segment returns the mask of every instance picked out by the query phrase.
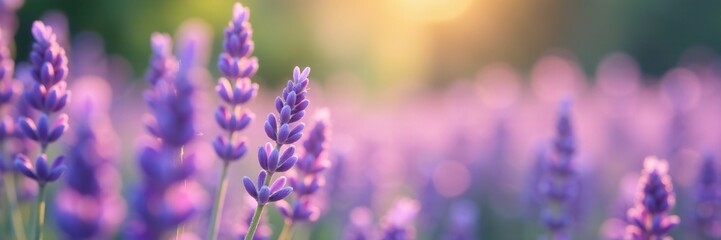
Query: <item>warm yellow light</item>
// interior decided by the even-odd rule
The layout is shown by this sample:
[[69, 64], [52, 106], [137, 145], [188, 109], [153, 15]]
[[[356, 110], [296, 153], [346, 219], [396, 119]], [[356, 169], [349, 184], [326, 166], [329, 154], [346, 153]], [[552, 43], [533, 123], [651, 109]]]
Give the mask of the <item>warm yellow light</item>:
[[392, 1], [399, 5], [399, 10], [406, 14], [409, 17], [419, 21], [434, 22], [444, 21], [452, 19], [464, 12], [471, 4], [473, 0], [394, 0]]

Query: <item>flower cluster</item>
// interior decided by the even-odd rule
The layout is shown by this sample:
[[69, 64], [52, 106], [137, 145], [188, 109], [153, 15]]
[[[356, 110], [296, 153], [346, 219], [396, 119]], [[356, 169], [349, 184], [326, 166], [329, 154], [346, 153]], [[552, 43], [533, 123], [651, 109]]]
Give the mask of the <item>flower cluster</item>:
[[[301, 123], [290, 126], [294, 123], [298, 122], [304, 115], [304, 110], [308, 107], [309, 102], [306, 98], [308, 79], [310, 68], [306, 68], [301, 72], [297, 66], [293, 73], [293, 79], [289, 80], [281, 95], [275, 99], [275, 105], [279, 115], [269, 114], [264, 125], [265, 132], [270, 139], [275, 141], [275, 147], [269, 142], [259, 148], [258, 155], [259, 164], [263, 170], [259, 173], [258, 177], [257, 188], [249, 177], [244, 177], [243, 182], [248, 193], [262, 205], [280, 200], [286, 197], [291, 191], [291, 187], [284, 187], [286, 179], [285, 177], [278, 178], [272, 185], [267, 184], [272, 180], [266, 176], [271, 176], [277, 172], [285, 172], [295, 165], [298, 159], [295, 155], [295, 146], [291, 145], [283, 151], [282, 146], [292, 144], [300, 139], [305, 125]], [[271, 200], [270, 195], [277, 196]]]
[[219, 80], [215, 90], [226, 105], [219, 106], [215, 112], [215, 120], [222, 129], [227, 132], [227, 136], [218, 135], [212, 144], [216, 153], [223, 161], [236, 161], [243, 157], [247, 151], [245, 140], [239, 139], [236, 133], [245, 129], [255, 117], [249, 110], [244, 110], [240, 107], [253, 99], [257, 93], [258, 85], [249, 79], [254, 75], [258, 68], [257, 58], [251, 56], [254, 48], [254, 43], [252, 39], [252, 29], [248, 20], [250, 11], [237, 2], [234, 6], [233, 17], [225, 30], [224, 51], [220, 54], [218, 62], [219, 69], [223, 76]]
[[[151, 90], [146, 92], [145, 99], [151, 110], [152, 116], [146, 125], [148, 132], [158, 140], [141, 148], [138, 159], [141, 169], [143, 183], [134, 199], [134, 206], [139, 218], [131, 230], [132, 237], [143, 239], [159, 239], [168, 231], [175, 228], [188, 219], [198, 210], [191, 196], [199, 193], [188, 192], [193, 189], [185, 186], [186, 181], [190, 180], [195, 170], [194, 163], [194, 155], [184, 151], [183, 147], [191, 142], [195, 135], [193, 120], [194, 109], [193, 100], [194, 88], [183, 72], [165, 72], [156, 75], [165, 77], [158, 79]], [[168, 58], [175, 58], [166, 51], [172, 49], [169, 35], [155, 33], [151, 38], [154, 53], [151, 62], [156, 56], [164, 55]]]
[[77, 120], [77, 126], [74, 130], [74, 140], [66, 150], [69, 168], [64, 179], [64, 186], [56, 197], [54, 214], [58, 227], [68, 239], [88, 239], [107, 238], [123, 219], [125, 210], [124, 202], [119, 193], [120, 179], [112, 158], [107, 152], [109, 122], [105, 119], [90, 116], [96, 112], [91, 99], [87, 99], [83, 107], [73, 114], [73, 119]]
[[576, 142], [570, 118], [570, 102], [566, 100], [561, 102], [556, 128], [556, 137], [553, 143], [553, 150], [547, 159], [546, 172], [539, 184], [539, 190], [545, 197], [547, 207], [542, 213], [542, 219], [546, 226], [550, 231], [551, 237], [555, 239], [564, 239], [568, 237], [567, 228], [572, 218], [571, 212], [573, 205], [578, 193], [578, 188], [574, 169], [572, 163], [576, 146]]
[[49, 144], [57, 141], [68, 128], [68, 118], [66, 114], [60, 114], [51, 124], [50, 115], [57, 113], [64, 108], [69, 99], [70, 92], [66, 90], [67, 86], [66, 79], [68, 73], [66, 52], [57, 42], [56, 37], [51, 28], [37, 20], [33, 25], [32, 34], [35, 40], [30, 55], [32, 66], [32, 75], [35, 82], [30, 89], [26, 89], [23, 95], [26, 102], [33, 108], [42, 112], [36, 121], [29, 118], [21, 118], [18, 123], [19, 130], [26, 137], [38, 143], [41, 147], [41, 153], [36, 158], [33, 165], [30, 158], [20, 153], [15, 161], [16, 168], [24, 175], [37, 181], [40, 186], [44, 186], [48, 182], [56, 181], [64, 171], [65, 167], [62, 163], [64, 156], [59, 156], [54, 160], [52, 165], [48, 165], [48, 158], [45, 153]]
[[[259, 163], [262, 169], [257, 177], [257, 185], [247, 176], [243, 178], [243, 183], [248, 194], [256, 200], [258, 207], [246, 239], [251, 239], [263, 208], [267, 203], [274, 202], [284, 199], [292, 192], [292, 188], [285, 186], [286, 180], [285, 176], [278, 178], [271, 184], [272, 177], [275, 173], [288, 171], [298, 161], [293, 144], [300, 139], [305, 125], [299, 122], [305, 113], [305, 109], [309, 106], [309, 101], [306, 97], [309, 80], [310, 68], [305, 68], [302, 72], [296, 66], [293, 72], [293, 79], [288, 81], [280, 96], [275, 98], [275, 106], [279, 116], [270, 112], [264, 125], [265, 134], [276, 143], [274, 147], [270, 142], [259, 148], [258, 155]], [[284, 149], [283, 145], [291, 145]]]
[[665, 160], [661, 160], [654, 157], [647, 157], [644, 162], [644, 169], [639, 180], [637, 195], [637, 200], [634, 207], [628, 210], [628, 218], [629, 224], [626, 229], [626, 239], [642, 240], [643, 239], [663, 239], [666, 234], [675, 226], [679, 224], [679, 218], [673, 215], [669, 215], [669, 211], [674, 207], [675, 199], [671, 178], [668, 174], [668, 164]]
[[311, 198], [325, 183], [325, 177], [321, 173], [331, 165], [330, 161], [327, 156], [328, 141], [328, 137], [330, 133], [328, 115], [328, 111], [321, 111], [316, 118], [315, 124], [309, 134], [308, 138], [302, 143], [305, 151], [301, 158], [296, 162], [296, 174], [289, 176], [289, 182], [295, 194], [295, 199], [291, 205], [281, 201], [278, 205], [279, 210], [286, 220], [287, 224], [291, 224], [301, 221], [315, 221], [319, 215], [319, 210], [312, 202]]

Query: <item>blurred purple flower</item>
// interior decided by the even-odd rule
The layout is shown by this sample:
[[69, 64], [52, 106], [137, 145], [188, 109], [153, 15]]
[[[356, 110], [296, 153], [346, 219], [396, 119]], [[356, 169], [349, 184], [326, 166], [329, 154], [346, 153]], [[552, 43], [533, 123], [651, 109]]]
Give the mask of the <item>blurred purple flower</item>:
[[415, 230], [413, 226], [413, 222], [420, 208], [419, 204], [415, 200], [409, 199], [401, 199], [396, 204], [387, 214], [383, 219], [381, 225], [381, 240], [404, 240], [415, 239]]
[[[195, 136], [194, 123], [194, 107], [193, 103], [194, 89], [185, 72], [175, 72], [176, 68], [159, 68], [151, 63], [151, 68], [156, 68], [158, 76], [162, 76], [145, 95], [152, 114], [146, 126], [149, 133], [158, 138], [158, 144], [149, 144], [141, 148], [138, 159], [141, 170], [143, 183], [133, 201], [138, 217], [137, 222], [132, 223], [129, 235], [134, 238], [147, 239], [158, 239], [190, 218], [200, 207], [197, 199], [202, 197], [202, 191], [188, 186], [195, 170], [193, 154], [184, 151], [183, 147], [191, 142]], [[160, 53], [171, 62], [176, 61], [170, 53], [171, 41], [169, 36], [155, 33], [150, 40], [156, 55]]]
[[446, 225], [447, 229], [442, 239], [447, 240], [466, 240], [479, 239], [475, 228], [478, 224], [478, 210], [476, 206], [472, 201], [466, 200], [462, 200], [456, 202], [451, 205], [449, 216], [449, 220]]
[[356, 207], [350, 211], [349, 218], [349, 222], [346, 226], [343, 232], [342, 240], [366, 240], [371, 239], [373, 230], [373, 215], [371, 210], [367, 208], [363, 207]]
[[278, 203], [278, 208], [288, 223], [292, 224], [299, 221], [315, 221], [319, 216], [319, 210], [312, 198], [315, 192], [319, 190], [325, 183], [325, 176], [320, 173], [330, 167], [330, 161], [327, 156], [328, 138], [330, 134], [328, 114], [327, 110], [321, 110], [317, 115], [314, 126], [310, 132], [308, 137], [303, 143], [305, 152], [296, 164], [296, 168], [295, 174], [289, 177], [289, 182], [295, 194], [295, 200], [290, 204], [283, 201]]
[[154, 33], [151, 37], [151, 48], [152, 54], [150, 60], [150, 68], [146, 74], [146, 78], [151, 85], [155, 85], [161, 81], [171, 81], [174, 76], [173, 75], [177, 73], [179, 65], [177, 60], [172, 53], [172, 38], [166, 34]]
[[639, 180], [637, 196], [637, 201], [634, 207], [628, 210], [628, 218], [629, 224], [626, 230], [626, 239], [663, 239], [674, 226], [678, 225], [679, 221], [679, 216], [669, 215], [669, 211], [674, 207], [675, 199], [671, 178], [668, 174], [668, 164], [665, 160], [661, 160], [654, 157], [647, 157], [644, 162], [644, 169]]
[[573, 213], [575, 201], [577, 200], [579, 184], [573, 164], [572, 165], [576, 146], [576, 142], [570, 118], [570, 100], [563, 100], [560, 105], [559, 113], [556, 125], [556, 136], [553, 142], [553, 149], [548, 157], [546, 164], [546, 171], [539, 183], [539, 190], [545, 197], [546, 208], [541, 214], [541, 218], [550, 232], [550, 238], [555, 239], [567, 239], [571, 236], [567, 229], [574, 217]]
[[718, 230], [716, 230], [714, 225], [718, 225], [719, 200], [717, 168], [716, 170], [714, 157], [710, 154], [704, 154], [702, 161], [703, 161], [698, 174], [698, 178], [695, 203], [695, 214], [697, 226], [701, 234], [711, 237], [718, 237]]
[[[88, 239], [107, 238], [118, 226], [125, 214], [125, 204], [119, 193], [120, 181], [119, 174], [113, 165], [111, 157], [106, 152], [108, 138], [113, 138], [108, 133], [109, 123], [98, 117], [90, 117], [97, 113], [97, 109], [93, 107], [96, 99], [86, 98], [84, 102], [85, 109], [74, 109], [73, 119], [77, 120], [77, 127], [74, 131], [74, 140], [66, 150], [69, 167], [64, 179], [65, 183], [56, 199], [54, 215], [58, 227], [67, 238], [76, 239]], [[101, 137], [100, 133], [105, 133]]]

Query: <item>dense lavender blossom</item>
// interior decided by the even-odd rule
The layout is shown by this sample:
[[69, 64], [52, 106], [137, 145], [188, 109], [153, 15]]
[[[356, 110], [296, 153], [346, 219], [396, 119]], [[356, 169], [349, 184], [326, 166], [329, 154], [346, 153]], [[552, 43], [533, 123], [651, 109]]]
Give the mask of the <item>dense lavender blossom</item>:
[[28, 118], [20, 118], [18, 125], [19, 131], [26, 137], [38, 143], [41, 147], [40, 152], [33, 163], [26, 154], [18, 154], [15, 160], [15, 166], [23, 175], [36, 181], [39, 187], [39, 192], [37, 206], [37, 215], [35, 227], [35, 239], [42, 239], [45, 209], [44, 190], [46, 183], [56, 181], [62, 175], [65, 170], [63, 163], [64, 157], [59, 155], [50, 166], [46, 152], [49, 144], [57, 141], [68, 128], [68, 118], [66, 114], [59, 114], [51, 125], [50, 115], [57, 113], [65, 107], [70, 97], [70, 92], [66, 90], [67, 86], [65, 80], [68, 74], [67, 59], [65, 51], [57, 42], [57, 38], [52, 29], [41, 22], [37, 21], [33, 23], [32, 34], [35, 40], [30, 53], [31, 75], [34, 81], [31, 87], [24, 90], [24, 100], [34, 109], [43, 113], [35, 120]]
[[713, 155], [707, 154], [703, 157], [703, 161], [698, 174], [698, 180], [697, 185], [695, 213], [697, 227], [702, 234], [717, 237], [718, 232], [714, 230], [714, 225], [718, 222], [719, 200], [718, 177]]
[[578, 184], [575, 171], [572, 164], [576, 146], [576, 142], [570, 118], [570, 102], [566, 100], [561, 103], [556, 128], [556, 137], [553, 143], [553, 150], [548, 158], [547, 167], [545, 175], [539, 184], [540, 193], [544, 193], [547, 207], [542, 213], [542, 218], [546, 226], [550, 232], [550, 238], [555, 239], [569, 239], [568, 227], [573, 218], [572, 211], [574, 202], [577, 198]]
[[172, 53], [172, 40], [169, 36], [161, 34], [154, 34], [151, 37], [151, 47], [152, 53], [150, 61], [150, 68], [146, 74], [146, 78], [151, 85], [154, 86], [161, 81], [167, 81], [173, 78], [173, 75], [177, 73], [179, 65], [178, 61]]
[[73, 119], [77, 121], [77, 126], [74, 130], [74, 139], [67, 149], [67, 155], [69, 167], [64, 179], [64, 185], [56, 196], [54, 217], [59, 228], [67, 239], [90, 239], [107, 238], [117, 227], [124, 217], [125, 205], [119, 193], [120, 183], [119, 175], [113, 163], [113, 156], [108, 153], [108, 148], [112, 141], [109, 119], [99, 113], [94, 99], [88, 98], [82, 103], [82, 107], [74, 108]]
[[286, 224], [292, 224], [296, 222], [307, 221], [316, 221], [319, 215], [319, 208], [313, 202], [312, 196], [325, 184], [325, 176], [321, 174], [325, 169], [329, 168], [331, 163], [327, 156], [328, 138], [330, 133], [327, 109], [326, 111], [319, 112], [314, 126], [310, 132], [308, 137], [303, 143], [305, 152], [296, 164], [296, 170], [295, 174], [289, 177], [289, 185], [294, 189], [295, 197], [294, 201], [290, 204], [283, 202], [279, 202], [278, 207], [280, 212], [286, 220]]
[[[192, 103], [194, 89], [184, 72], [167, 72], [158, 76], [176, 76], [155, 83], [152, 90], [146, 92], [146, 100], [152, 112], [152, 118], [147, 125], [148, 132], [156, 137], [159, 142], [145, 146], [140, 150], [139, 159], [143, 184], [134, 199], [134, 205], [138, 215], [138, 221], [133, 224], [130, 235], [135, 238], [144, 239], [160, 239], [169, 231], [175, 228], [188, 219], [197, 211], [197, 207], [192, 196], [202, 193], [191, 192], [192, 188], [185, 186], [194, 173], [194, 155], [183, 151], [183, 147], [191, 142], [195, 134], [193, 122], [194, 107]], [[172, 49], [169, 35], [154, 34], [151, 39], [154, 51], [164, 51]], [[161, 54], [155, 52], [154, 56]]]
[[666, 239], [665, 237], [671, 229], [679, 223], [679, 218], [673, 215], [669, 215], [669, 211], [674, 207], [675, 199], [671, 178], [668, 174], [668, 164], [665, 160], [661, 160], [654, 157], [647, 157], [644, 162], [644, 169], [639, 180], [637, 196], [637, 200], [634, 207], [628, 210], [628, 218], [629, 224], [626, 229], [626, 239], [642, 240], [649, 239]]
[[247, 150], [245, 141], [235, 134], [246, 128], [254, 118], [254, 114], [248, 110], [244, 110], [241, 106], [247, 103], [255, 97], [258, 87], [257, 83], [252, 83], [250, 79], [258, 69], [257, 59], [251, 56], [254, 44], [252, 40], [252, 29], [248, 20], [250, 11], [237, 2], [234, 6], [233, 17], [225, 31], [224, 52], [220, 55], [218, 63], [220, 71], [223, 75], [219, 80], [215, 89], [219, 96], [227, 105], [220, 105], [215, 112], [215, 120], [222, 129], [227, 132], [227, 136], [221, 134], [214, 140], [213, 144], [216, 154], [224, 161], [236, 161], [243, 157]]
[[[305, 125], [301, 123], [296, 124], [305, 114], [304, 110], [308, 107], [309, 101], [306, 97], [309, 80], [310, 68], [306, 68], [301, 72], [299, 67], [295, 67], [293, 73], [293, 79], [289, 80], [281, 95], [275, 98], [275, 107], [279, 114], [276, 118], [274, 113], [269, 114], [264, 126], [266, 135], [275, 142], [275, 147], [269, 142], [259, 148], [258, 155], [259, 163], [262, 169], [257, 178], [257, 185], [247, 176], [243, 178], [243, 183], [248, 194], [256, 200], [258, 206], [246, 240], [252, 237], [264, 206], [268, 203], [282, 200], [292, 192], [292, 188], [285, 186], [286, 180], [285, 176], [278, 178], [271, 184], [272, 176], [278, 172], [285, 172], [295, 165], [298, 159], [295, 155], [295, 148], [292, 144], [300, 139]], [[284, 151], [282, 145], [290, 145]]]
[[255, 97], [259, 87], [257, 83], [252, 83], [250, 78], [254, 75], [258, 68], [257, 58], [251, 56], [254, 48], [254, 43], [252, 39], [252, 28], [249, 22], [249, 9], [236, 2], [233, 10], [233, 17], [225, 30], [224, 51], [219, 55], [218, 66], [222, 76], [215, 88], [218, 95], [226, 103], [217, 107], [215, 114], [216, 123], [226, 132], [214, 138], [213, 145], [215, 152], [224, 162], [218, 190], [212, 212], [209, 235], [209, 239], [215, 239], [224, 202], [225, 194], [227, 187], [227, 174], [229, 162], [240, 160], [247, 152], [246, 141], [237, 134], [246, 128], [255, 117], [253, 113], [242, 107]]
[[404, 240], [415, 239], [415, 230], [413, 226], [413, 222], [419, 210], [419, 205], [415, 200], [407, 199], [401, 199], [396, 204], [387, 214], [382, 220], [381, 227], [381, 234], [380, 239], [385, 240]]

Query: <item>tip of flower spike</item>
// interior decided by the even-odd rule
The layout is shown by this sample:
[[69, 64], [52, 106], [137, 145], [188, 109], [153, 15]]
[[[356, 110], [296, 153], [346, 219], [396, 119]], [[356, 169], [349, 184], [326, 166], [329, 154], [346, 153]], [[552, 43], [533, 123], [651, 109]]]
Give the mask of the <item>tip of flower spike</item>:
[[233, 7], [233, 21], [238, 23], [241, 22], [246, 21], [249, 16], [249, 9], [238, 2], [236, 2]]
[[652, 172], [656, 172], [660, 174], [666, 174], [668, 171], [668, 162], [657, 157], [653, 156], [648, 156], [644, 161], [644, 171], [648, 173]]
[[36, 41], [41, 42], [50, 42], [55, 41], [55, 35], [54, 35], [51, 27], [45, 24], [41, 21], [36, 21], [33, 23], [32, 30], [32, 34]]
[[172, 46], [172, 40], [168, 34], [155, 32], [151, 36], [151, 44], [152, 50], [154, 53], [161, 54], [166, 54], [171, 52]]

